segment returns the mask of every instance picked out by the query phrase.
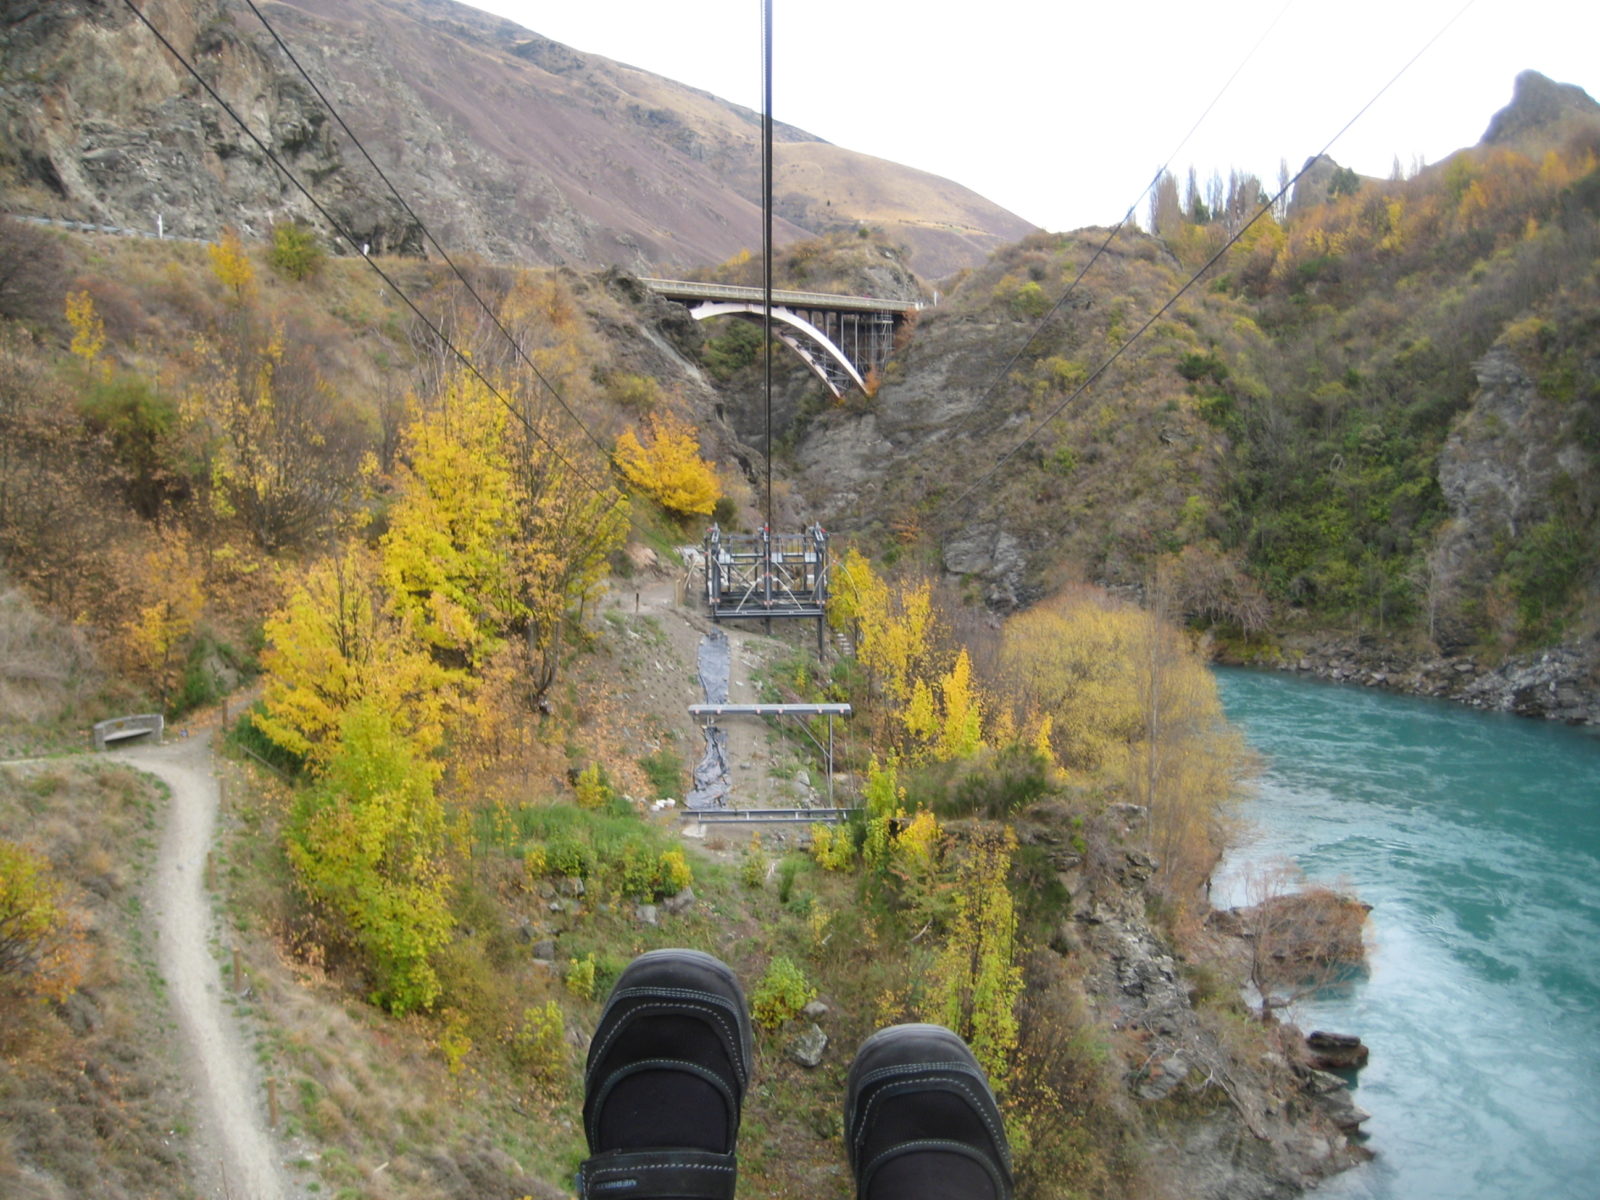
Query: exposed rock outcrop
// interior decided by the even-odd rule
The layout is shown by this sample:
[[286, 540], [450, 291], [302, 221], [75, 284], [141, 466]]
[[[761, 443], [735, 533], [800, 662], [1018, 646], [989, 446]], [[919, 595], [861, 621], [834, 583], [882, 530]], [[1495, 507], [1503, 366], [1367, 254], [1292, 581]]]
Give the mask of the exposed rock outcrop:
[[1323, 1071], [1354, 1070], [1366, 1065], [1370, 1055], [1369, 1049], [1359, 1036], [1323, 1031], [1313, 1031], [1305, 1038], [1311, 1066]]
[[1512, 102], [1495, 114], [1482, 138], [1482, 143], [1490, 145], [1516, 144], [1531, 135], [1542, 139], [1550, 137], [1572, 118], [1591, 118], [1600, 114], [1600, 106], [1580, 86], [1555, 82], [1536, 71], [1528, 70], [1520, 73], [1515, 80]]
[[1453, 428], [1440, 455], [1437, 479], [1454, 517], [1438, 538], [1434, 561], [1445, 625], [1442, 645], [1452, 645], [1450, 600], [1472, 579], [1486, 580], [1489, 565], [1556, 510], [1556, 489], [1566, 491], [1577, 510], [1592, 509], [1600, 493], [1600, 463], [1592, 452], [1586, 452], [1574, 424], [1582, 417], [1581, 408], [1544, 395], [1525, 364], [1509, 346], [1501, 342], [1474, 365], [1479, 385], [1471, 407]]
[[1342, 1080], [1297, 1063], [1298, 1052], [1270, 1052], [1253, 1059], [1241, 1056], [1196, 1009], [1180, 962], [1152, 927], [1146, 914], [1147, 885], [1159, 864], [1141, 849], [1145, 813], [1135, 805], [1116, 806], [1106, 812], [1107, 827], [1085, 841], [1072, 839], [1069, 815], [1045, 804], [1016, 824], [1019, 841], [1045, 853], [1069, 899], [1072, 918], [1052, 939], [1052, 949], [1088, 966], [1083, 987], [1100, 1020], [1141, 1048], [1125, 1079], [1129, 1094], [1141, 1105], [1184, 1104], [1186, 1117], [1148, 1151], [1193, 1200], [1265, 1200], [1297, 1194], [1368, 1156], [1347, 1137], [1366, 1117], [1351, 1104]]
[[1482, 709], [1577, 724], [1600, 725], [1600, 639], [1589, 637], [1543, 650], [1512, 656], [1491, 666], [1470, 655], [1421, 654], [1371, 637], [1286, 640], [1284, 651], [1265, 665], [1333, 681], [1457, 701]]
[[[635, 271], [719, 261], [760, 241], [759, 125], [748, 111], [686, 86], [551, 42], [507, 21], [447, 0], [283, 0], [265, 8], [274, 27], [407, 202], [397, 201], [254, 15], [234, 0], [150, 0], [140, 8], [152, 25], [311, 191], [349, 241], [337, 249], [424, 253], [423, 237], [407, 203], [448, 250], [526, 264], [620, 265]], [[0, 16], [0, 211], [153, 230], [159, 212], [167, 234], [213, 239], [227, 223], [259, 238], [276, 219], [299, 218], [329, 236], [336, 232], [126, 5], [83, 0], [7, 4]], [[781, 125], [776, 133], [797, 158], [818, 167], [785, 185], [799, 200], [774, 226], [779, 243], [870, 221], [918, 250], [920, 268], [935, 276], [975, 264], [994, 248], [1029, 231], [1031, 225], [951, 181], [825, 144], [803, 131]], [[846, 172], [861, 210], [832, 207], [827, 227], [810, 220], [822, 199], [804, 192], [805, 179], [824, 179]], [[919, 197], [916, 206], [897, 215], [882, 202], [903, 189]]]

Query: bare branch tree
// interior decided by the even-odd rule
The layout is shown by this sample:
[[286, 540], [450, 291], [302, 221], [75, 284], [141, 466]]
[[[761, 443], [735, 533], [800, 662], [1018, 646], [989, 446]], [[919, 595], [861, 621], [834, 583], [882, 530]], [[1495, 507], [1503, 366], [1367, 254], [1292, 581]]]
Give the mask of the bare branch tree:
[[1370, 908], [1347, 892], [1322, 885], [1308, 884], [1299, 868], [1288, 862], [1273, 862], [1251, 871], [1245, 880], [1249, 907], [1239, 910], [1243, 933], [1249, 944], [1249, 981], [1259, 997], [1261, 1020], [1271, 1023], [1278, 1011], [1286, 1009], [1349, 977], [1364, 968], [1366, 955], [1363, 931]]

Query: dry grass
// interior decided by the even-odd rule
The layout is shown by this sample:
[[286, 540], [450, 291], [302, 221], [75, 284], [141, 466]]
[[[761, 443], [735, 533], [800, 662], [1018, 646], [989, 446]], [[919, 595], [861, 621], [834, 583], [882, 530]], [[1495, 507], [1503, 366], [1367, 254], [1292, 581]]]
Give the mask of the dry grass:
[[145, 779], [123, 768], [88, 761], [51, 766], [0, 766], [0, 836], [28, 843], [52, 862], [89, 930], [83, 986], [63, 1004], [49, 1005], [0, 996], [0, 1194], [24, 1198], [191, 1196], [185, 1144], [189, 1121], [175, 1064], [167, 1055], [170, 1021], [149, 947], [139, 933], [139, 881], [152, 856], [159, 797]]
[[95, 685], [97, 672], [94, 656], [81, 632], [39, 611], [16, 589], [0, 590], [0, 727], [13, 723], [25, 725], [49, 724], [60, 718]]

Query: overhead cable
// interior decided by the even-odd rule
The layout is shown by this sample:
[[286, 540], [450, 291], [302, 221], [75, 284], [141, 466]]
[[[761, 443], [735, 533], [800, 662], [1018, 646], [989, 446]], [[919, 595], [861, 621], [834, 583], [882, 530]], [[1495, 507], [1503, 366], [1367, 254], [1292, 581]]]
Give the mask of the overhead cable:
[[484, 300], [371, 155], [331, 101], [312, 78], [286, 43], [253, 0], [244, 0], [248, 6], [356, 148], [444, 261], [472, 298], [483, 310], [520, 358], [601, 453], [609, 456], [609, 451], [567, 403], [562, 394], [523, 349], [520, 343], [506, 328], [493, 308]]
[[[362, 255], [367, 264], [387, 284], [443, 346], [451, 352], [471, 374], [477, 378], [517, 421], [581, 482], [602, 499], [614, 494], [619, 501], [625, 498], [616, 487], [598, 485], [568, 459], [553, 441], [530, 422], [519, 410], [415, 303], [404, 290], [371, 256]], [[323, 206], [294, 174], [188, 60], [131, 0], [124, 0], [125, 5], [253, 142], [257, 147], [341, 237], [354, 244], [355, 239]]]
[[1222, 85], [1188, 131], [1173, 148], [1146, 186], [1130, 205], [1123, 216], [1101, 242], [1090, 258], [1047, 311], [1037, 320], [1024, 341], [996, 373], [967, 416], [945, 435], [947, 439], [959, 436], [973, 419], [985, 412], [990, 398], [1077, 288], [1083, 279], [1103, 256], [1118, 235], [1132, 220], [1136, 212], [1170, 169], [1177, 156], [1192, 138], [1295, 1], [1287, 1]]
[[1179, 289], [1088, 376], [1079, 387], [1065, 397], [1014, 446], [999, 457], [993, 466], [953, 499], [936, 507], [933, 516], [953, 509], [996, 475], [1005, 464], [1038, 436], [1040, 432], [1098, 379], [1163, 316], [1230, 250], [1259, 219], [1274, 208], [1291, 190], [1316, 161], [1322, 157], [1472, 6], [1475, 0], [1468, 1], [1429, 38], [1325, 144], [1317, 154], [1307, 159], [1303, 167], [1251, 216]]

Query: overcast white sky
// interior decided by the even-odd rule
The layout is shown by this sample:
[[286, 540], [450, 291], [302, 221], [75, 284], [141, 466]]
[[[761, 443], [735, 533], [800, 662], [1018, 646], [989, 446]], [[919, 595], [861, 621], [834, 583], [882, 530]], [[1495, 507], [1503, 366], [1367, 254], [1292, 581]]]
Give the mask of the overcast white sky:
[[[1280, 159], [1293, 171], [1330, 141], [1419, 50], [1423, 54], [1328, 152], [1363, 174], [1389, 176], [1394, 160], [1434, 162], [1479, 140], [1493, 114], [1510, 101], [1515, 75], [1528, 67], [1600, 97], [1600, 4], [1593, 0], [1274, 0], [1252, 5], [1142, 0], [1077, 5], [1048, 0], [931, 0], [909, 3], [774, 0], [774, 117], [836, 144], [942, 175], [1053, 231], [1117, 222], [1168, 158], [1181, 182], [1192, 163], [1203, 179], [1236, 166], [1275, 188]], [[760, 0], [467, 0], [564, 44], [640, 67], [760, 110]], [[1188, 133], [1220, 91], [1224, 94], [1191, 138]]]

